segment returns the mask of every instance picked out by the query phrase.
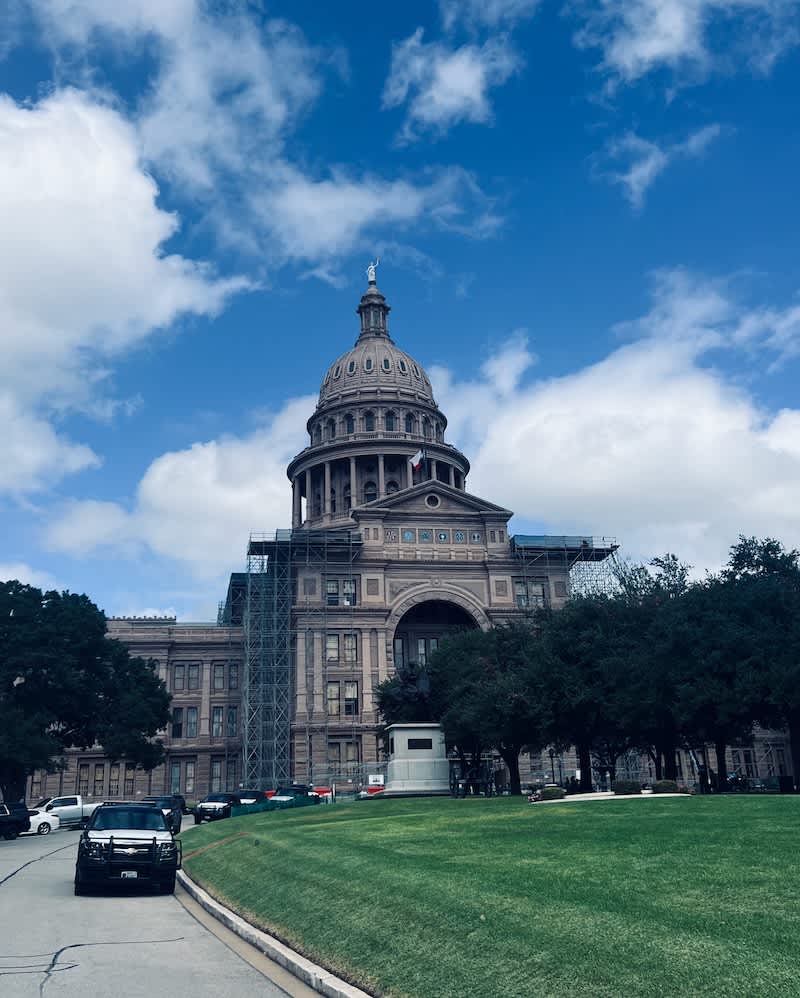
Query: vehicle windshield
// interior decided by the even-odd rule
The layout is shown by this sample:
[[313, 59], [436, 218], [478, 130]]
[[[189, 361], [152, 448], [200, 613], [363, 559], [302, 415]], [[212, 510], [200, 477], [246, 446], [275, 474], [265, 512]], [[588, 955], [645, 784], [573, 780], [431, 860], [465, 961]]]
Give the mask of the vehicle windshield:
[[205, 798], [205, 802], [216, 802], [229, 803], [234, 799], [232, 794], [212, 794]]
[[43, 798], [37, 802], [34, 806], [34, 808], [42, 808], [46, 806], [46, 804], [53, 798]]
[[154, 808], [99, 808], [95, 813], [90, 826], [90, 830], [135, 830], [162, 831], [168, 829], [162, 812]]
[[170, 797], [160, 796], [162, 797], [149, 797], [143, 798], [143, 803], [153, 803], [163, 808], [169, 808], [173, 807], [173, 799]]

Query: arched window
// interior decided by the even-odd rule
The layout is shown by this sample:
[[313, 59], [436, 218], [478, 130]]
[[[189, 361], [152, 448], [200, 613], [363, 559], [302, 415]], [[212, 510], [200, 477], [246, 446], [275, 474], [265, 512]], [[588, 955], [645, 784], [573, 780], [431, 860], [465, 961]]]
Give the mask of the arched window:
[[356, 369], [356, 361], [352, 358], [347, 365], [347, 374], [350, 375], [354, 374]]
[[440, 423], [436, 422], [435, 425], [435, 439], [438, 441], [442, 441], [443, 437], [442, 428]]
[[364, 486], [364, 502], [367, 503], [377, 500], [377, 484], [373, 481], [367, 481]]
[[331, 513], [336, 513], [336, 490], [331, 488], [330, 495], [330, 507]]
[[382, 361], [382, 365], [383, 369], [387, 372], [391, 370], [391, 361], [388, 356], [384, 356]]
[[399, 364], [399, 368], [402, 374], [408, 374], [408, 368], [406, 362], [401, 358], [398, 363]]
[[386, 491], [387, 495], [395, 493], [399, 491], [399, 485], [397, 481], [393, 480], [389, 480], [386, 484]]
[[412, 414], [408, 413], [405, 417], [405, 433], [414, 433], [414, 418]]
[[432, 427], [430, 421], [426, 418], [423, 422], [423, 432], [425, 439], [431, 439], [432, 435]]
[[395, 431], [396, 427], [396, 416], [394, 412], [391, 411], [386, 413], [385, 418], [385, 429], [390, 432]]
[[319, 424], [316, 424], [313, 429], [312, 434], [312, 442], [315, 446], [321, 442], [321, 428]]
[[355, 421], [354, 417], [352, 413], [347, 413], [345, 416], [345, 434], [353, 434], [355, 431]]
[[330, 419], [327, 423], [327, 436], [328, 440], [333, 440], [336, 435], [336, 425], [334, 420]]
[[373, 357], [367, 356], [364, 361], [364, 368], [366, 372], [371, 372], [373, 368]]
[[375, 414], [371, 411], [367, 411], [364, 415], [364, 430], [367, 432], [375, 432]]

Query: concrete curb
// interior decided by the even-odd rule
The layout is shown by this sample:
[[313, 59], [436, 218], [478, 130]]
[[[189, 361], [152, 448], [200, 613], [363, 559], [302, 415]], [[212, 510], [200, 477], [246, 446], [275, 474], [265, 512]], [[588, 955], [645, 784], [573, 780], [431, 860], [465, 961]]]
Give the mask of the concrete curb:
[[251, 924], [218, 902], [181, 870], [177, 875], [179, 883], [206, 911], [238, 936], [312, 988], [327, 998], [374, 998], [369, 994], [346, 982], [292, 950], [287, 946]]

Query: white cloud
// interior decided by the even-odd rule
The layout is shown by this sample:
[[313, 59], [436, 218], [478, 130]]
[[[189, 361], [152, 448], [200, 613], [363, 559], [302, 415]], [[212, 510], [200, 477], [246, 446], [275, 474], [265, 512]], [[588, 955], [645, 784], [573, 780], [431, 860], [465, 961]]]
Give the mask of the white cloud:
[[625, 170], [605, 170], [601, 175], [625, 188], [625, 195], [634, 209], [639, 210], [643, 207], [645, 196], [649, 188], [664, 171], [678, 160], [702, 157], [707, 149], [722, 133], [720, 124], [710, 124], [691, 133], [685, 141], [661, 146], [630, 132], [608, 143], [606, 153], [610, 160], [628, 162]]
[[0, 564], [0, 580], [5, 581], [16, 580], [24, 584], [31, 585], [44, 591], [64, 589], [50, 573], [38, 570], [23, 562], [6, 562]]
[[0, 95], [0, 324], [4, 362], [0, 370], [0, 406], [6, 419], [0, 471], [0, 491], [37, 489], [69, 473], [98, 463], [90, 449], [61, 435], [53, 424], [53, 413], [76, 408], [95, 415], [109, 406], [102, 389], [111, 361], [188, 313], [213, 314], [221, 308], [229, 295], [247, 284], [240, 279], [218, 280], [206, 265], [161, 251], [162, 244], [176, 231], [178, 220], [156, 206], [157, 187], [141, 166], [135, 132], [116, 111], [74, 91], [58, 91], [37, 104], [22, 106]]
[[418, 28], [410, 37], [393, 46], [390, 73], [383, 93], [383, 107], [388, 108], [400, 106], [408, 101], [407, 116], [400, 136], [403, 141], [412, 141], [424, 132], [443, 133], [459, 122], [488, 123], [492, 118], [489, 90], [506, 82], [521, 66], [521, 59], [505, 36], [490, 37], [483, 45], [466, 44], [455, 49], [444, 43], [423, 41], [423, 28]]
[[[585, 24], [576, 36], [576, 43], [582, 48], [599, 48], [602, 52], [601, 69], [607, 74], [612, 88], [619, 83], [631, 83], [656, 70], [669, 69], [677, 81], [702, 79], [715, 69], [731, 69], [739, 62], [758, 72], [768, 72], [783, 52], [800, 41], [797, 18], [800, 6], [796, 0], [600, 0], [600, 3], [580, 2], [576, 5], [585, 18]], [[709, 40], [714, 33], [724, 33], [727, 47], [723, 51]]]
[[[771, 415], [756, 400], [718, 371], [703, 366], [703, 355], [712, 347], [736, 348], [738, 334], [752, 314], [727, 294], [723, 285], [704, 282], [682, 271], [659, 274], [652, 311], [621, 331], [636, 338], [595, 364], [568, 376], [524, 383], [519, 376], [524, 357], [516, 344], [508, 382], [496, 377], [502, 362], [484, 367], [480, 380], [460, 384], [434, 371], [437, 399], [450, 420], [449, 433], [473, 460], [468, 488], [513, 509], [528, 523], [556, 534], [573, 532], [616, 535], [630, 555], [645, 556], [672, 550], [700, 568], [718, 566], [739, 533], [777, 536], [790, 546], [800, 545], [800, 410], [788, 409]], [[782, 322], [793, 310], [758, 311]], [[772, 340], [761, 331], [761, 344], [768, 349]], [[478, 405], [484, 419], [474, 417]]]
[[469, 27], [485, 26], [489, 28], [509, 27], [531, 16], [535, 12], [540, 0], [439, 0], [440, 11], [445, 31], [450, 31], [460, 23], [464, 23]]

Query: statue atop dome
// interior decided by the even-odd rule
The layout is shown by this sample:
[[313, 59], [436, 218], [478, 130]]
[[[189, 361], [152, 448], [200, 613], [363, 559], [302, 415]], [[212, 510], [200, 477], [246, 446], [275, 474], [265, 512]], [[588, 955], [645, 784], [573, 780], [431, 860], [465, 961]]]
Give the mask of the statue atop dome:
[[368, 279], [369, 284], [376, 284], [376, 269], [380, 262], [379, 257], [374, 261], [369, 264], [366, 271]]

